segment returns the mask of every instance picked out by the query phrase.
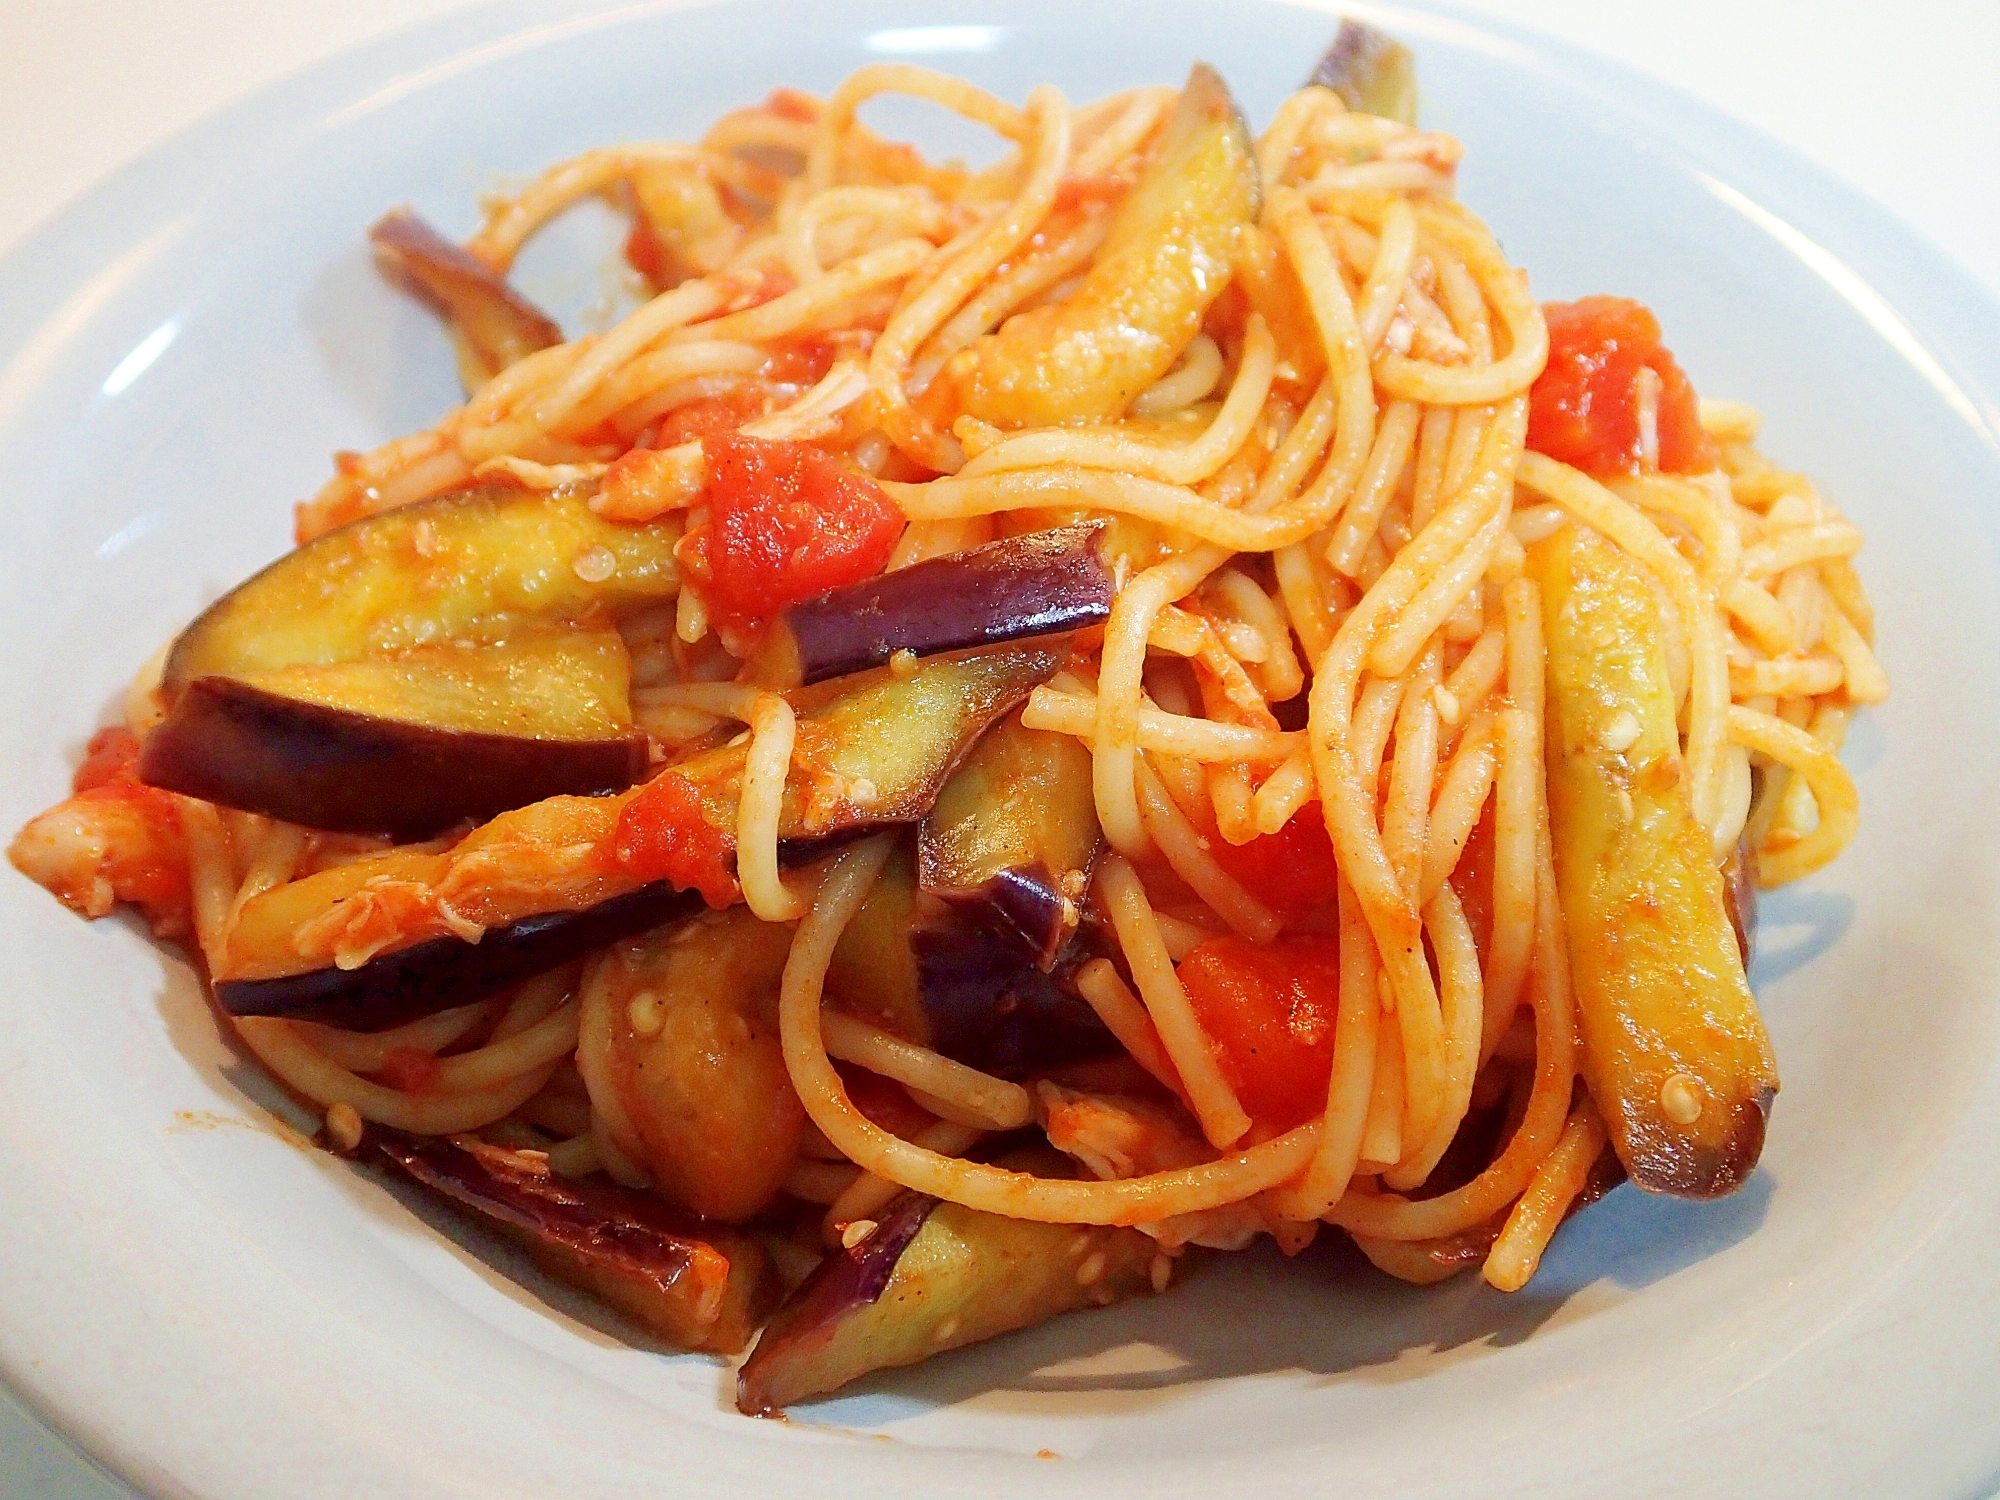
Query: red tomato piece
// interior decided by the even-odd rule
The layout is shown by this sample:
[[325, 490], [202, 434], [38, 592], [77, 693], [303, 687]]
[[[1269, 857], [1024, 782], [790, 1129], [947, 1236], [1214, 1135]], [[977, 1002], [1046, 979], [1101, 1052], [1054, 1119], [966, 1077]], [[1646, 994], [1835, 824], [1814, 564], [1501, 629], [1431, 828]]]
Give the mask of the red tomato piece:
[[695, 439], [707, 440], [736, 431], [740, 426], [766, 415], [765, 388], [757, 383], [745, 381], [716, 396], [701, 398], [678, 407], [662, 418], [648, 446], [657, 449], [667, 449]]
[[767, 618], [791, 603], [876, 574], [883, 568], [905, 523], [900, 511], [870, 478], [843, 468], [832, 456], [807, 444], [723, 434], [703, 440], [711, 477], [705, 495], [711, 518], [684, 538], [679, 552], [714, 616], [742, 626]]
[[732, 841], [703, 817], [698, 793], [688, 777], [668, 770], [655, 778], [622, 807], [613, 840], [613, 856], [620, 869], [642, 881], [671, 880], [679, 889], [698, 888], [709, 905], [718, 909], [731, 905], [739, 892], [732, 870]]
[[1321, 809], [1315, 802], [1300, 810], [1277, 833], [1260, 836], [1243, 845], [1232, 845], [1219, 838], [1211, 840], [1210, 853], [1224, 869], [1273, 910], [1292, 915], [1321, 906], [1335, 899], [1337, 867]]
[[1596, 476], [1639, 473], [1644, 467], [1638, 382], [1641, 370], [1651, 370], [1659, 381], [1656, 415], [1659, 470], [1689, 474], [1713, 468], [1717, 460], [1716, 446], [1700, 426], [1697, 398], [1690, 381], [1660, 341], [1661, 329], [1655, 314], [1638, 302], [1616, 297], [1595, 296], [1568, 303], [1549, 303], [1543, 308], [1551, 342], [1548, 363], [1532, 389], [1527, 447]]
[[1256, 1127], [1267, 1134], [1283, 1133], [1319, 1115], [1325, 1107], [1338, 1007], [1339, 956], [1335, 939], [1301, 935], [1262, 946], [1233, 935], [1210, 940], [1192, 950], [1177, 970], [1197, 1019], [1213, 1044], [1221, 1070]]

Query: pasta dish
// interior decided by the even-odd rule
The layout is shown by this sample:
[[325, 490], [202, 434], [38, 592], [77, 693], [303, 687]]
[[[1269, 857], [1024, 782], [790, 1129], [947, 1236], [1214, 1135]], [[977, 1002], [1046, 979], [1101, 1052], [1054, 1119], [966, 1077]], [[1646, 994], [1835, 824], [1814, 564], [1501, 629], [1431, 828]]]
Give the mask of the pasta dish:
[[[1043, 85], [1018, 105], [922, 67], [871, 64], [822, 99], [783, 87], [688, 143], [590, 150], [495, 202], [463, 245], [396, 209], [370, 231], [385, 273], [443, 317], [468, 395], [429, 429], [338, 461], [295, 518], [297, 547], [205, 610], [142, 671], [60, 802], [15, 838], [13, 863], [86, 917], [129, 904], [205, 969], [220, 1025], [323, 1124], [323, 1144], [441, 1193], [678, 1348], [740, 1354], [740, 1407], [759, 1414], [1059, 1313], [1166, 1289], [1206, 1255], [1341, 1236], [1390, 1276], [1525, 1286], [1563, 1220], [1618, 1184], [1702, 1199], [1733, 1192], [1756, 1166], [1779, 1075], [1747, 978], [1756, 891], [1820, 869], [1854, 834], [1858, 796], [1838, 754], [1854, 712], [1886, 695], [1852, 526], [1807, 478], [1761, 456], [1754, 410], [1698, 395], [1645, 305], [1612, 295], [1545, 305], [1454, 191], [1461, 144], [1417, 125], [1410, 54], [1353, 22], [1257, 137], [1212, 69], [1079, 105]], [[624, 211], [636, 307], [603, 331], [569, 337], [506, 278], [536, 231], [590, 197]], [[936, 162], [864, 125], [862, 106], [889, 92], [933, 101], [999, 138], [991, 166]]]

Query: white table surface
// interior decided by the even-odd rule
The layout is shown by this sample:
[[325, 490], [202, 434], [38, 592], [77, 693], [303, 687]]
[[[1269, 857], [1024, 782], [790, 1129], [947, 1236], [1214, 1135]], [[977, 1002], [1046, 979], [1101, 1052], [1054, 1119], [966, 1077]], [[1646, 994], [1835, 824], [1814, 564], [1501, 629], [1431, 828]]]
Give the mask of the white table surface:
[[[1872, 0], [1458, 0], [1469, 8], [1532, 26], [1671, 82], [1815, 159], [1915, 226], [2000, 298], [2000, 110], [1992, 103], [1993, 68], [2000, 55], [2000, 5], [1990, 0], [1904, 0], [1892, 10]], [[215, 109], [347, 47], [464, 6], [475, 0], [198, 0], [0, 0], [0, 254], [113, 170]], [[135, 1492], [100, 1472], [0, 1388], [0, 1500], [129, 1500]]]

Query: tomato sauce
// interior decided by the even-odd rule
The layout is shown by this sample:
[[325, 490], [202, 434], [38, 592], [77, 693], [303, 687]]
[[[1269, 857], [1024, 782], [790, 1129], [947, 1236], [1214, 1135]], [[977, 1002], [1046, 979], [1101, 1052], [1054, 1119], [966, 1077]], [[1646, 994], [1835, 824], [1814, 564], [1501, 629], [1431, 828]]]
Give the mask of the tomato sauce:
[[1197, 1018], [1214, 1047], [1220, 1069], [1255, 1126], [1265, 1136], [1287, 1132], [1325, 1110], [1338, 1008], [1339, 958], [1335, 939], [1300, 935], [1262, 946], [1233, 935], [1210, 940], [1192, 950], [1177, 971]]
[[1337, 867], [1320, 806], [1314, 802], [1295, 814], [1277, 833], [1260, 836], [1241, 846], [1212, 838], [1210, 852], [1218, 864], [1261, 901], [1276, 912], [1292, 915], [1322, 906], [1335, 899]]
[[689, 532], [678, 553], [712, 614], [729, 625], [753, 625], [797, 601], [880, 572], [903, 529], [904, 516], [878, 485], [808, 444], [721, 434], [703, 439], [711, 477], [704, 495], [710, 518]]
[[667, 879], [682, 889], [699, 889], [708, 905], [718, 909], [731, 905], [740, 893], [733, 874], [733, 847], [729, 838], [704, 818], [697, 789], [686, 776], [670, 770], [654, 778], [622, 807], [612, 841], [612, 856], [621, 870], [644, 883]]
[[1661, 328], [1655, 315], [1640, 303], [1618, 297], [1595, 296], [1568, 303], [1549, 303], [1543, 308], [1551, 342], [1548, 363], [1532, 389], [1527, 447], [1597, 477], [1640, 473], [1646, 466], [1640, 418], [1640, 372], [1650, 370], [1658, 379], [1657, 416], [1658, 470], [1673, 473], [1697, 473], [1713, 468], [1718, 457], [1715, 445], [1700, 426], [1697, 396], [1690, 382], [1661, 341]]

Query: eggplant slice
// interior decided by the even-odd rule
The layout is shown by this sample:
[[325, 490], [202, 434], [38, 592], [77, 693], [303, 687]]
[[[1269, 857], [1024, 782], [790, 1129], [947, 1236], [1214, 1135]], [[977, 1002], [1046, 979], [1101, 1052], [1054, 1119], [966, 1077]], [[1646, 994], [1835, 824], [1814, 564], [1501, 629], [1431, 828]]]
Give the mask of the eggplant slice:
[[1414, 126], [1417, 120], [1418, 104], [1415, 59], [1410, 50], [1380, 29], [1352, 19], [1343, 19], [1329, 48], [1306, 81], [1337, 93], [1349, 109]]
[[[623, 809], [653, 790], [657, 781], [616, 798], [559, 797], [503, 814], [444, 853], [393, 850], [275, 887], [244, 903], [213, 979], [218, 1002], [233, 1015], [281, 1015], [371, 1030], [491, 994], [525, 976], [697, 908], [699, 900], [631, 872], [614, 854]], [[854, 683], [802, 716], [780, 822], [781, 853], [796, 861], [874, 829], [912, 824], [923, 816], [958, 763], [986, 729], [1056, 671], [1061, 658], [1050, 649], [1024, 646], [967, 658], [928, 661], [906, 679], [886, 672]], [[660, 773], [687, 782], [689, 804], [719, 848], [731, 848], [747, 745], [709, 750]], [[356, 924], [392, 907], [415, 912], [414, 923], [357, 935]], [[339, 931], [338, 942], [362, 946], [343, 967], [340, 948], [304, 950], [300, 934]], [[477, 875], [448, 915], [438, 905], [461, 869]]]
[[752, 1236], [675, 1209], [652, 1194], [600, 1182], [573, 1181], [551, 1174], [544, 1159], [463, 1137], [430, 1138], [370, 1124], [358, 1153], [363, 1161], [390, 1169], [434, 1191], [522, 1244], [546, 1272], [605, 1299], [673, 1346], [730, 1355], [743, 1349], [779, 1295], [779, 1283], [767, 1253]]
[[462, 376], [469, 391], [529, 354], [562, 342], [560, 327], [510, 285], [498, 272], [437, 232], [406, 206], [392, 210], [370, 227], [368, 238], [383, 266], [425, 300], [450, 323], [459, 340]]
[[1036, 967], [1048, 972], [1080, 922], [1081, 905], [1102, 839], [1096, 814], [1090, 750], [1071, 736], [1026, 728], [1014, 714], [991, 729], [948, 782], [921, 826], [917, 874], [923, 890], [946, 901], [1003, 938], [1017, 942]]
[[138, 772], [148, 783], [305, 826], [414, 839], [559, 794], [593, 795], [627, 786], [645, 769], [645, 737], [632, 726], [626, 648], [609, 626], [622, 613], [657, 605], [678, 595], [677, 524], [630, 526], [601, 520], [580, 495], [491, 488], [450, 493], [353, 521], [284, 556], [211, 606], [175, 641], [162, 677], [168, 717], [148, 738]]
[[842, 935], [827, 973], [827, 994], [840, 1009], [953, 1059], [1000, 1077], [1012, 1078], [1115, 1051], [1116, 1043], [1092, 1009], [1068, 987], [1071, 973], [1088, 955], [1074, 942], [1052, 974], [1041, 972], [1020, 942], [970, 920], [962, 911], [920, 890], [910, 850], [900, 847], [886, 863], [871, 894]]
[[774, 1315], [739, 1374], [737, 1405], [746, 1414], [771, 1415], [798, 1401], [831, 1392], [872, 1371], [917, 1363], [932, 1355], [1036, 1324], [1071, 1310], [1105, 1305], [1148, 1290], [1162, 1290], [1179, 1263], [1161, 1253], [1153, 1240], [1136, 1229], [1049, 1224], [1001, 1217], [908, 1191], [890, 1202], [855, 1246], [834, 1250]]
[[1012, 537], [844, 586], [787, 607], [773, 624], [760, 661], [760, 678], [809, 684], [883, 665], [900, 650], [919, 657], [1067, 632], [1105, 622], [1116, 590], [1099, 550], [1102, 525], [1087, 523]]

